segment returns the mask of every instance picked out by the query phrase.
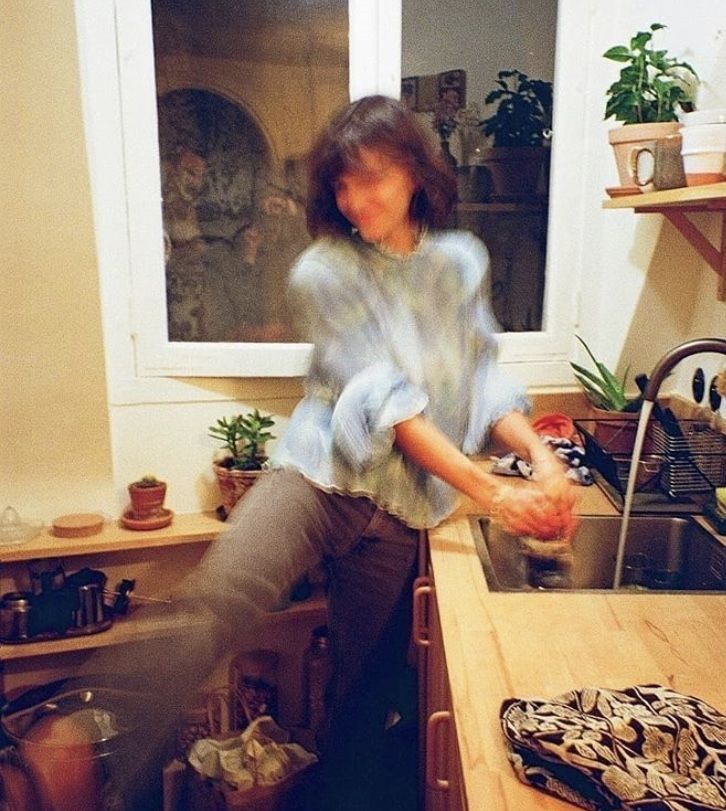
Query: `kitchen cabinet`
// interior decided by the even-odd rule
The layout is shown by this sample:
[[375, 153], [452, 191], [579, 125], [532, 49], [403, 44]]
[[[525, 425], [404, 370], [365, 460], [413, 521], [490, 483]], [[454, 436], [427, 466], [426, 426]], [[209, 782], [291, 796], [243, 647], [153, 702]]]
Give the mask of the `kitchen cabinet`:
[[421, 739], [421, 762], [424, 785], [425, 811], [466, 811], [467, 806], [463, 791], [463, 782], [446, 661], [432, 575], [430, 571], [428, 575], [418, 578], [414, 585], [414, 640], [418, 649], [419, 687], [419, 724]]
[[[726, 300], [726, 182], [721, 183], [689, 187], [616, 197], [603, 202], [603, 207], [609, 209], [632, 208], [637, 213], [659, 213], [666, 217], [700, 254], [719, 277], [718, 298], [721, 302]], [[720, 217], [720, 245], [714, 246], [701, 230], [687, 215], [700, 212], [714, 212]]]

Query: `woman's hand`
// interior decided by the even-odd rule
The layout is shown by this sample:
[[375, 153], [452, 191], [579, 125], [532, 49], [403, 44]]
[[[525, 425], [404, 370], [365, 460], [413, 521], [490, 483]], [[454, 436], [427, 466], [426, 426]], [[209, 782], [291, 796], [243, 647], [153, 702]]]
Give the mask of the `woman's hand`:
[[[514, 494], [507, 495], [500, 509], [502, 516], [500, 523], [509, 522], [506, 528], [517, 534], [528, 534], [545, 539], [571, 539], [577, 525], [577, 520], [573, 513], [575, 502], [575, 486], [566, 478], [564, 465], [536, 434], [524, 416], [517, 412], [511, 412], [494, 425], [492, 433], [496, 440], [510, 448], [520, 456], [531, 462], [535, 487], [518, 488]], [[539, 496], [519, 496], [527, 490], [538, 492]], [[496, 513], [498, 506], [496, 495], [493, 501]], [[514, 499], [519, 499], [521, 503], [514, 505]]]
[[[519, 487], [506, 485], [500, 488], [490, 503], [488, 509], [490, 518], [498, 523], [508, 532], [515, 535], [526, 535], [544, 539], [568, 540], [574, 532], [576, 521], [571, 510], [574, 505], [574, 494], [564, 491], [552, 492], [552, 496], [538, 485], [525, 484]], [[568, 489], [570, 483], [565, 482]]]
[[563, 464], [551, 451], [543, 447], [534, 454], [532, 460], [535, 484], [547, 497], [550, 507], [556, 515], [561, 527], [560, 537], [564, 539], [570, 539], [574, 533], [578, 522], [573, 510], [576, 502], [575, 487], [566, 476]]

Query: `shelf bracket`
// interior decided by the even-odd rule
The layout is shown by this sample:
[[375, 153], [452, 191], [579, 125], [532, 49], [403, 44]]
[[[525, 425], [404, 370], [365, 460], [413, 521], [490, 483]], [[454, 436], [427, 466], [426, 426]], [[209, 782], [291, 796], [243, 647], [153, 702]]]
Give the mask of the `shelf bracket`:
[[665, 208], [659, 210], [691, 244], [700, 254], [719, 277], [718, 289], [717, 293], [719, 301], [726, 301], [726, 212], [721, 210], [721, 241], [720, 250], [713, 245], [704, 235], [700, 229], [688, 218], [684, 212]]

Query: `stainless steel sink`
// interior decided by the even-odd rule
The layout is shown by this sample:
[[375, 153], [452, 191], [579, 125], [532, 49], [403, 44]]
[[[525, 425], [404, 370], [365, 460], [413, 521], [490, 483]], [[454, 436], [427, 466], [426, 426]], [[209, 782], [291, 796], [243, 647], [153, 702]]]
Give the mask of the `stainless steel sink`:
[[[521, 539], [505, 532], [486, 517], [471, 517], [471, 524], [476, 546], [490, 590], [518, 592], [558, 589], [568, 591], [597, 590], [612, 590], [621, 516], [585, 516], [572, 542], [572, 555], [561, 559], [542, 559], [523, 552]], [[647, 592], [653, 591], [726, 592], [726, 549], [691, 517], [636, 516], [630, 518], [620, 590]]]

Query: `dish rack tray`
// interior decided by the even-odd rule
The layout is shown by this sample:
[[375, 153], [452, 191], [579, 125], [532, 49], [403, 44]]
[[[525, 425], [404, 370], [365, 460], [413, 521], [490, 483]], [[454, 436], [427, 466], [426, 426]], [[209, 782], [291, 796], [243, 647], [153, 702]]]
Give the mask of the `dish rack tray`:
[[[717, 431], [704, 421], [683, 419], [678, 421], [679, 435], [669, 434], [658, 421], [651, 419], [648, 424], [637, 475], [635, 493], [662, 493], [670, 499], [677, 500], [695, 494], [711, 493], [715, 487], [726, 484], [726, 435]], [[586, 452], [586, 463], [596, 470], [622, 497], [625, 493], [631, 465], [637, 421], [614, 418], [606, 420], [576, 420], [575, 425], [583, 440]]]

